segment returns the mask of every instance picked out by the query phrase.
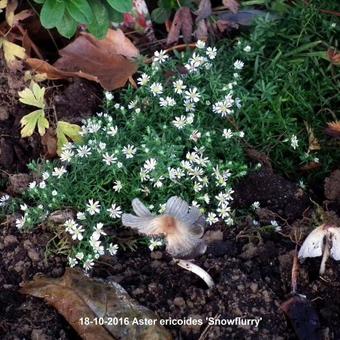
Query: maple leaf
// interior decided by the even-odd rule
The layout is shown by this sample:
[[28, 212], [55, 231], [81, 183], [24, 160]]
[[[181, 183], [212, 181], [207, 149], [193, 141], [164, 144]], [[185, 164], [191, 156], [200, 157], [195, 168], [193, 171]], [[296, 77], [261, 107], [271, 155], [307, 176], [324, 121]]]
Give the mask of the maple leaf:
[[0, 14], [3, 10], [3, 9], [7, 7], [8, 1], [9, 0], [0, 0]]
[[30, 88], [26, 88], [22, 91], [18, 92], [19, 96], [19, 101], [25, 104], [36, 107], [42, 109], [46, 108], [45, 107], [45, 102], [44, 98], [45, 92], [45, 88], [41, 87], [37, 84], [33, 82], [32, 83]]
[[26, 57], [26, 53], [24, 48], [7, 40], [3, 38], [0, 38], [0, 47], [2, 47], [3, 48], [4, 56], [7, 66], [10, 67], [15, 63], [17, 59], [23, 59]]
[[82, 141], [82, 138], [80, 134], [81, 128], [79, 125], [73, 124], [66, 122], [62, 121], [58, 121], [56, 130], [57, 138], [57, 154], [60, 155], [62, 150], [63, 145], [64, 145], [68, 142], [68, 138], [72, 140], [73, 142], [77, 142], [78, 143]]
[[31, 87], [18, 92], [19, 96], [19, 101], [25, 104], [36, 107], [38, 109], [26, 115], [22, 118], [20, 122], [22, 127], [21, 134], [22, 137], [27, 137], [32, 135], [36, 127], [38, 127], [38, 132], [42, 137], [45, 133], [46, 129], [49, 127], [49, 123], [45, 116], [44, 107], [45, 109], [45, 102], [44, 98], [45, 92], [45, 88], [41, 88], [37, 83], [32, 82]]
[[47, 119], [45, 118], [45, 114], [43, 110], [39, 109], [28, 114], [23, 117], [20, 122], [22, 126], [21, 135], [24, 139], [24, 137], [28, 137], [32, 135], [37, 125], [39, 134], [42, 136], [45, 134], [45, 130], [49, 127], [49, 123]]

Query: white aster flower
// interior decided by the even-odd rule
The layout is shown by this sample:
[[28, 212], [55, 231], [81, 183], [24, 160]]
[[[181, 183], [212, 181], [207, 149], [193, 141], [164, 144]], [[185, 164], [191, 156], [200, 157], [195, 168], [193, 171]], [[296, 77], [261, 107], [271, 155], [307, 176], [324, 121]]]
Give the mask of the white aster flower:
[[152, 158], [147, 160], [146, 160], [143, 167], [146, 172], [146, 173], [150, 172], [154, 170], [157, 164], [157, 163], [156, 159]]
[[166, 53], [166, 51], [161, 50], [159, 51], [154, 52], [154, 56], [153, 60], [155, 63], [159, 63], [160, 64], [166, 61], [169, 57]]
[[84, 257], [84, 253], [83, 252], [79, 252], [75, 254], [75, 258], [79, 259], [77, 260], [82, 260]]
[[173, 125], [178, 129], [179, 129], [179, 130], [184, 128], [187, 124], [187, 117], [183, 115], [179, 116], [181, 117], [175, 117], [175, 118], [172, 122]]
[[238, 60], [236, 60], [233, 65], [234, 65], [234, 69], [239, 70], [240, 70], [244, 67], [244, 63], [242, 61]]
[[114, 191], [119, 192], [120, 192], [122, 188], [122, 184], [121, 181], [118, 180], [114, 182], [114, 186], [113, 187]]
[[194, 103], [189, 100], [185, 100], [184, 103], [184, 105], [186, 112], [193, 112], [195, 109], [195, 103]]
[[97, 238], [98, 241], [100, 237], [102, 235], [107, 235], [102, 229], [104, 225], [103, 223], [97, 223], [94, 231], [92, 236], [95, 235], [94, 238]]
[[162, 240], [158, 239], [150, 238], [149, 241], [149, 246], [148, 246], [151, 251], [153, 251], [153, 250], [158, 248], [162, 246], [163, 244]]
[[39, 184], [39, 188], [43, 189], [46, 188], [46, 182], [45, 181], [41, 181]]
[[210, 225], [214, 224], [214, 223], [218, 222], [218, 219], [215, 213], [211, 212], [210, 213], [209, 212], [206, 220], [209, 224]]
[[58, 195], [58, 192], [55, 190], [52, 191], [52, 196], [54, 196], [54, 197]]
[[24, 227], [26, 220], [25, 216], [23, 216], [21, 217], [16, 219], [15, 224], [16, 224], [16, 228], [20, 230]]
[[113, 244], [111, 242], [107, 248], [107, 250], [112, 256], [117, 254], [119, 248], [118, 244]]
[[159, 188], [160, 188], [164, 185], [163, 184], [162, 180], [164, 180], [164, 178], [162, 175], [159, 179], [158, 177], [158, 180], [155, 181], [154, 186], [154, 187]]
[[53, 169], [52, 176], [59, 178], [61, 178], [61, 176], [63, 176], [66, 172], [67, 174], [67, 171], [64, 166], [60, 167], [56, 167]]
[[104, 92], [105, 96], [105, 97], [107, 101], [111, 101], [113, 98], [113, 94], [107, 91]]
[[298, 142], [299, 142], [297, 137], [296, 135], [292, 135], [290, 142], [291, 142], [291, 147], [295, 150], [297, 147], [298, 149]]
[[124, 147], [122, 151], [125, 155], [127, 159], [133, 158], [136, 153], [137, 149], [132, 145], [128, 144], [128, 145]]
[[93, 258], [89, 256], [83, 264], [83, 269], [84, 267], [85, 271], [89, 271], [94, 265]]
[[137, 83], [141, 86], [142, 86], [146, 85], [149, 81], [150, 79], [150, 75], [149, 77], [146, 73], [142, 73], [140, 77], [137, 79]]
[[77, 212], [77, 216], [76, 214], [78, 220], [86, 220], [86, 216], [84, 212]]
[[213, 58], [214, 60], [217, 54], [217, 50], [214, 46], [213, 48], [209, 47], [208, 47], [206, 51], [206, 53], [209, 59], [213, 60]]
[[111, 218], [120, 218], [122, 213], [121, 208], [122, 207], [115, 205], [117, 204], [112, 204], [110, 208], [106, 210], [108, 211]]
[[137, 99], [130, 101], [130, 103], [128, 105], [128, 109], [132, 109], [136, 107], [137, 103]]
[[76, 258], [68, 257], [68, 263], [71, 268], [75, 267], [78, 263], [78, 262]]
[[109, 166], [110, 165], [116, 162], [117, 160], [117, 158], [113, 155], [115, 154], [108, 155], [110, 154], [106, 153], [103, 156], [103, 162]]
[[42, 178], [44, 181], [48, 179], [50, 176], [50, 174], [46, 171], [42, 173]]
[[116, 126], [112, 127], [111, 126], [107, 132], [107, 134], [111, 136], [112, 137], [116, 135], [118, 131], [118, 127]]
[[85, 145], [78, 147], [77, 153], [80, 158], [85, 158], [89, 156], [90, 154], [91, 156], [91, 148], [89, 146]]
[[205, 41], [199, 40], [196, 42], [196, 47], [199, 49], [204, 49], [206, 44]]
[[161, 84], [158, 82], [151, 84], [150, 89], [153, 95], [156, 96], [163, 93], [163, 88], [162, 84]]
[[228, 206], [223, 205], [217, 209], [217, 211], [219, 215], [222, 219], [228, 218], [230, 214], [231, 210], [232, 209]]
[[195, 87], [194, 87], [186, 91], [185, 92], [185, 98], [190, 101], [194, 103], [197, 103], [199, 100], [201, 96], [198, 92], [197, 88]]
[[184, 65], [186, 69], [187, 69], [189, 73], [193, 73], [197, 71], [197, 69], [199, 66], [200, 65], [192, 60], [189, 60], [187, 64]]
[[189, 138], [195, 142], [197, 142], [200, 137], [201, 139], [201, 134], [198, 130], [194, 130], [191, 134]]
[[244, 47], [243, 50], [243, 51], [248, 53], [249, 52], [251, 51], [251, 47], [252, 46], [248, 45]]
[[98, 145], [99, 149], [103, 151], [104, 150], [106, 149], [106, 143], [102, 142], [101, 141]]
[[[20, 204], [20, 208], [22, 211], [26, 211], [28, 208], [28, 207], [25, 203], [21, 205]], [[0, 200], [1, 202], [1, 198]]]
[[232, 138], [233, 134], [234, 133], [230, 130], [232, 129], [224, 129], [223, 132], [223, 137], [227, 139], [228, 139]]
[[70, 230], [69, 233], [73, 236], [71, 236], [73, 240], [77, 240], [81, 241], [83, 238], [83, 232], [85, 231], [83, 227], [80, 225]]
[[176, 100], [175, 102], [174, 98], [168, 96], [166, 97], [167, 105], [170, 107], [172, 107], [176, 105]]
[[0, 207], [1, 207], [5, 206], [8, 202], [10, 198], [10, 196], [6, 194], [0, 197]]
[[179, 79], [179, 80], [173, 82], [173, 85], [175, 93], [180, 94], [182, 94], [185, 89], [186, 89], [186, 85], [184, 85], [183, 80]]
[[251, 206], [252, 206], [252, 209], [255, 210], [260, 208], [260, 203], [258, 201], [254, 201]]
[[65, 231], [70, 233], [73, 230], [78, 227], [78, 224], [74, 221], [75, 220], [71, 218], [71, 219], [66, 220], [64, 224], [63, 224], [66, 228], [65, 227]]
[[69, 162], [72, 158], [74, 156], [74, 152], [71, 150], [66, 150], [62, 151], [62, 152], [60, 156], [61, 161], [65, 162]]
[[37, 184], [36, 181], [34, 181], [29, 184], [29, 189], [35, 189]]
[[95, 201], [92, 199], [90, 199], [86, 205], [86, 210], [90, 215], [94, 215], [100, 212], [100, 206], [99, 201]]

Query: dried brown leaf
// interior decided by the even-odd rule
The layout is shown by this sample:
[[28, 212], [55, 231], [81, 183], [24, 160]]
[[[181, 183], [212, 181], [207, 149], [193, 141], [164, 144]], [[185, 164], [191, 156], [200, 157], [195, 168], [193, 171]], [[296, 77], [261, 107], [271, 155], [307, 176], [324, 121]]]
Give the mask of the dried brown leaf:
[[94, 81], [99, 82], [99, 81], [98, 77], [85, 73], [81, 71], [77, 72], [69, 72], [61, 70], [53, 66], [47, 62], [43, 60], [35, 58], [29, 58], [25, 61], [31, 68], [31, 69], [41, 74], [46, 74], [47, 79], [53, 80], [64, 79], [73, 77], [77, 77], [87, 79], [91, 81]]
[[336, 138], [340, 138], [340, 121], [335, 121], [331, 122], [328, 122], [327, 124], [326, 133], [331, 136]]
[[235, 0], [223, 0], [223, 5], [233, 13], [237, 13], [239, 9], [239, 3]]
[[202, 20], [196, 23], [196, 29], [194, 33], [196, 39], [199, 40], [206, 41], [208, 38], [208, 30], [207, 25], [205, 21], [206, 20]]
[[44, 146], [45, 150], [45, 157], [50, 159], [51, 158], [55, 158], [57, 155], [57, 138], [54, 129], [50, 128], [46, 131], [46, 132], [41, 138], [42, 145]]
[[[120, 285], [114, 282], [107, 283], [85, 276], [81, 271], [68, 268], [65, 272], [64, 276], [60, 278], [35, 277], [33, 281], [25, 284], [21, 290], [22, 293], [45, 299], [50, 304], [60, 312], [84, 340], [94, 340], [101, 339], [105, 340], [120, 339], [136, 339], [145, 340], [149, 339], [168, 340], [172, 338], [169, 332], [163, 327], [157, 324], [150, 326], [133, 324], [133, 320], [158, 319], [156, 315], [151, 311], [135, 302]], [[119, 323], [116, 325], [109, 322], [103, 326], [94, 324], [85, 325], [81, 323], [81, 319], [88, 318], [91, 322], [95, 318], [102, 318], [108, 321], [114, 317], [127, 318], [129, 324]]]
[[193, 29], [193, 22], [192, 18], [191, 11], [188, 7], [180, 7], [182, 8], [178, 9], [176, 13], [169, 32], [167, 40], [167, 45], [170, 45], [178, 42], [180, 34], [181, 31], [183, 35], [183, 39], [185, 43], [189, 43], [191, 40], [192, 33]]
[[308, 152], [312, 151], [316, 151], [321, 149], [320, 143], [319, 142], [317, 138], [315, 136], [312, 128], [306, 121], [304, 122], [308, 135], [309, 143]]
[[138, 51], [128, 39], [123, 34], [116, 31], [110, 30], [106, 38], [102, 40], [97, 40], [91, 34], [84, 33], [63, 49], [59, 51], [61, 57], [54, 65], [57, 69], [68, 72], [81, 72], [96, 78], [105, 89], [110, 91], [124, 86], [131, 75], [136, 72], [137, 67], [134, 62], [127, 59], [138, 55]]
[[196, 23], [197, 23], [202, 20], [208, 18], [212, 13], [212, 8], [211, 1], [209, 0], [201, 0], [199, 4], [198, 10], [197, 10], [195, 14], [197, 15], [196, 19]]

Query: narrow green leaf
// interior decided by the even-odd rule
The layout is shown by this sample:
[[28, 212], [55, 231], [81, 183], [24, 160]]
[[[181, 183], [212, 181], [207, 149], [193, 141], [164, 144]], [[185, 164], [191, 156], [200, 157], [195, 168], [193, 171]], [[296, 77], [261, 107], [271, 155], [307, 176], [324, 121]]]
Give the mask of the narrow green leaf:
[[88, 24], [92, 22], [93, 20], [93, 13], [91, 8], [87, 0], [68, 0], [66, 6], [67, 9], [72, 18], [77, 22], [83, 24]]
[[61, 21], [65, 11], [65, 4], [63, 1], [47, 0], [46, 1], [42, 8], [40, 15], [41, 24], [46, 28], [49, 29], [56, 27], [60, 22]]
[[121, 13], [126, 13], [131, 11], [132, 7], [132, 0], [106, 0], [112, 8]]

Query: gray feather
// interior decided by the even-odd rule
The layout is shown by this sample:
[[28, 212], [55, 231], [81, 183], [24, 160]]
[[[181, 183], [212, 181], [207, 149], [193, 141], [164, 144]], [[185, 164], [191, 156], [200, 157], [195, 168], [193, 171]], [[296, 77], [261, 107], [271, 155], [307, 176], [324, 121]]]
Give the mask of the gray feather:
[[141, 201], [137, 198], [136, 198], [132, 200], [132, 205], [133, 209], [136, 214], [137, 215], [142, 217], [143, 216], [149, 216], [153, 215], [151, 213]]
[[175, 217], [176, 218], [183, 219], [187, 213], [189, 208], [187, 202], [176, 196], [172, 196], [167, 202], [166, 204], [166, 208], [165, 213]]

